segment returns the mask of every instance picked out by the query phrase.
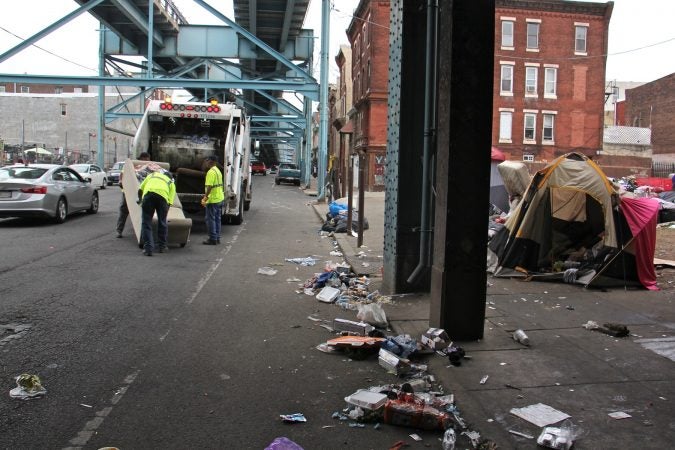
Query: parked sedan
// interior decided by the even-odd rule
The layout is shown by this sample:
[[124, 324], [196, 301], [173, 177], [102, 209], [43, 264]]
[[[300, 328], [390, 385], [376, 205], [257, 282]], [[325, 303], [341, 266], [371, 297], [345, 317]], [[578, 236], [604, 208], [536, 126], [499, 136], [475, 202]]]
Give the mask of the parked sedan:
[[91, 214], [97, 213], [99, 205], [99, 198], [96, 189], [92, 186], [91, 182], [84, 179], [76, 172], [70, 168], [65, 166], [49, 164], [32, 164], [0, 167], [0, 217], [50, 217], [57, 223], [63, 223], [68, 215], [80, 211], [85, 211]]
[[107, 184], [107, 177], [105, 172], [99, 166], [91, 164], [73, 164], [68, 166], [79, 173], [85, 180], [89, 180], [94, 187], [98, 188], [105, 189]]
[[264, 176], [268, 175], [267, 174], [267, 169], [265, 163], [261, 161], [251, 161], [251, 170], [252, 174], [261, 174]]

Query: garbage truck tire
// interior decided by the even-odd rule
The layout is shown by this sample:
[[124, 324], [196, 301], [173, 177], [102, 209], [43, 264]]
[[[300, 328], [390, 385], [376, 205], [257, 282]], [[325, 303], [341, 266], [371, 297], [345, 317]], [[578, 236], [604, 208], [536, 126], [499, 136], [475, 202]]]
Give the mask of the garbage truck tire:
[[243, 222], [243, 218], [244, 204], [243, 195], [240, 195], [240, 199], [239, 202], [237, 215], [233, 216], [231, 216], [230, 223], [234, 225], [241, 225]]

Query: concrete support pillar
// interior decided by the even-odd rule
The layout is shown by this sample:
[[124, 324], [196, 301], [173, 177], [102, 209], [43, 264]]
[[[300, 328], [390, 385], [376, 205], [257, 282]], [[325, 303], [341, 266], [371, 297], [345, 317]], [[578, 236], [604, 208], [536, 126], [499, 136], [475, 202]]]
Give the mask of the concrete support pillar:
[[431, 278], [431, 301], [430, 324], [447, 330], [454, 340], [473, 340], [483, 337], [486, 287], [486, 258], [492, 119], [492, 110], [495, 1], [491, 0], [457, 0], [442, 3], [440, 15], [439, 62], [437, 164], [433, 264]]

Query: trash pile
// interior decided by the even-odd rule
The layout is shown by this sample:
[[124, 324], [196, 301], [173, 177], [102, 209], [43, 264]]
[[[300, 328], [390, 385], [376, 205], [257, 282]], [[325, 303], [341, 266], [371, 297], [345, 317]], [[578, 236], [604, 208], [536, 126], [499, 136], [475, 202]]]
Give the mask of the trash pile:
[[16, 381], [17, 387], [10, 390], [9, 394], [11, 398], [16, 398], [24, 400], [29, 400], [35, 398], [44, 396], [47, 391], [43, 386], [40, 379], [37, 375], [24, 373], [16, 377]]
[[[322, 231], [340, 233], [345, 233], [349, 232], [347, 228], [348, 224], [348, 205], [336, 202], [331, 202], [329, 205], [329, 210], [326, 215], [326, 219], [321, 229]], [[358, 210], [352, 208], [352, 229], [355, 233], [359, 231], [359, 219]], [[367, 219], [364, 217], [363, 229], [367, 230], [369, 226]]]
[[[471, 429], [461, 417], [453, 394], [447, 394], [441, 385], [436, 383], [435, 377], [427, 372], [427, 365], [420, 362], [418, 358], [428, 355], [438, 354], [448, 358], [451, 364], [459, 366], [466, 356], [464, 350], [452, 342], [444, 330], [430, 327], [418, 340], [406, 334], [391, 336], [385, 335], [386, 317], [378, 304], [370, 303], [361, 308], [357, 317], [359, 322], [338, 318], [321, 326], [341, 335], [318, 345], [317, 349], [323, 352], [345, 354], [354, 360], [363, 360], [376, 355], [380, 366], [398, 379], [396, 383], [365, 387], [345, 397], [346, 407], [332, 414], [333, 419], [349, 422], [349, 427], [365, 427], [368, 423], [377, 428], [383, 424], [443, 432], [443, 449], [454, 449], [457, 440], [464, 437], [472, 447], [481, 449], [496, 448], [491, 441], [482, 439], [479, 433]], [[316, 322], [321, 320], [310, 315], [309, 319]], [[417, 434], [410, 436], [416, 440], [422, 440]], [[367, 306], [375, 306], [365, 311]]]

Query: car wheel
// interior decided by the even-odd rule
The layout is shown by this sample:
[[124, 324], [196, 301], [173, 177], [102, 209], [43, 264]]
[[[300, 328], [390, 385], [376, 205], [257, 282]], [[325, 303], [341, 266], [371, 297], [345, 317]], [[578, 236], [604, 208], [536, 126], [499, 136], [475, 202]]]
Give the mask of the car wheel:
[[102, 189], [106, 189], [106, 185], [108, 185], [107, 181], [104, 177], [102, 184], [100, 188]]
[[276, 179], [275, 178], [275, 183], [276, 185], [280, 185], [280, 180]]
[[107, 186], [111, 186], [114, 184], [110, 181], [108, 181], [107, 184]]
[[57, 202], [54, 221], [59, 224], [65, 222], [67, 215], [67, 203], [65, 199], [63, 198], [59, 198], [58, 202]]
[[293, 183], [297, 186], [300, 186], [301, 182], [300, 184], [300, 180], [298, 180]]
[[[244, 205], [243, 195], [242, 195], [239, 202], [237, 215], [231, 217], [230, 223], [234, 225], [240, 225], [243, 223], [243, 219]], [[239, 191], [242, 192], [244, 191]]]
[[95, 214], [98, 212], [99, 204], [99, 199], [98, 194], [95, 190], [93, 194], [91, 200], [90, 207], [87, 211], [87, 213], [91, 214]]

